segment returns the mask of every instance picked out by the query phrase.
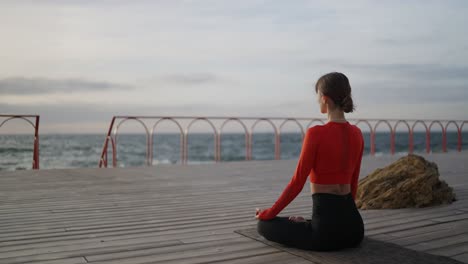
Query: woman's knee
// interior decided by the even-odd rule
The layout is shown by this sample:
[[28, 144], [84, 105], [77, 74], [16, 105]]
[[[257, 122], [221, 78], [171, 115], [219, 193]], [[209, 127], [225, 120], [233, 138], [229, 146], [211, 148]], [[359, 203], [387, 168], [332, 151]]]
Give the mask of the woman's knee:
[[261, 235], [267, 238], [271, 236], [272, 233], [276, 233], [276, 231], [280, 229], [280, 226], [283, 221], [284, 220], [280, 217], [276, 216], [275, 218], [268, 220], [259, 220], [257, 224], [257, 232]]
[[263, 229], [263, 220], [258, 220], [257, 225], [257, 232], [262, 235]]
[[263, 236], [267, 231], [267, 230], [271, 228], [272, 221], [273, 219], [271, 220], [258, 220], [257, 225], [257, 232]]

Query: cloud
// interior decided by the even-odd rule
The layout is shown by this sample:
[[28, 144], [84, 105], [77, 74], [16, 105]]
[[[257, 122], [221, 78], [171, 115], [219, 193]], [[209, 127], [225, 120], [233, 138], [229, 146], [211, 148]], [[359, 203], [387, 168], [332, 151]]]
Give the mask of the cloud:
[[102, 81], [92, 81], [77, 79], [58, 79], [36, 78], [13, 77], [9, 78], [0, 79], [0, 94], [5, 95], [36, 95], [58, 93], [88, 92], [112, 90], [118, 89], [118, 90], [131, 88], [130, 86]]
[[452, 65], [430, 64], [414, 64], [410, 63], [390, 64], [364, 64], [344, 63], [340, 66], [351, 69], [363, 71], [369, 73], [382, 73], [390, 76], [396, 74], [409, 77], [423, 81], [428, 80], [455, 79], [461, 79], [468, 80], [468, 65]]
[[[190, 116], [268, 116], [268, 106], [260, 107], [257, 105], [246, 105], [243, 107], [225, 105], [217, 103], [203, 104], [204, 103], [155, 105], [140, 105], [134, 104], [122, 106], [123, 105], [82, 103], [37, 104], [27, 105], [0, 103], [0, 113], [15, 114], [15, 115], [28, 114], [40, 115], [40, 127], [41, 133], [79, 133], [83, 132], [82, 125], [86, 123], [86, 133], [105, 133], [113, 116], [119, 116], [123, 115], [130, 116], [187, 116], [187, 113], [191, 113]], [[31, 133], [30, 127], [23, 124], [25, 122], [9, 123], [0, 129], [0, 133]], [[130, 125], [125, 131], [129, 129], [134, 132], [141, 133], [142, 131], [138, 125]], [[164, 125], [165, 129], [173, 129], [174, 127], [169, 121], [169, 125]], [[207, 131], [211, 131], [209, 125], [204, 126]]]
[[125, 105], [82, 103], [65, 103], [43, 104], [30, 104], [26, 105], [18, 104], [0, 103], [0, 112], [16, 114], [36, 114], [41, 115], [41, 119], [47, 120], [49, 122], [70, 122], [79, 123], [85, 121], [108, 121], [115, 115], [170, 115], [168, 116], [185, 115], [188, 113], [192, 113], [197, 116], [222, 115], [225, 110], [230, 111], [230, 107], [215, 103], [207, 104], [197, 103], [187, 104], [149, 105], [143, 105], [133, 104]]
[[375, 39], [376, 44], [381, 45], [396, 46], [417, 45], [424, 45], [430, 43], [435, 43], [439, 40], [438, 39], [436, 35], [427, 35], [423, 36], [412, 36], [400, 37], [402, 36], [396, 37], [380, 37]]
[[162, 79], [165, 82], [174, 84], [187, 85], [194, 85], [210, 83], [214, 82], [219, 81], [219, 77], [215, 76], [214, 74], [208, 73], [194, 73], [192, 74], [175, 74], [163, 76]]
[[[457, 103], [468, 103], [468, 90], [465, 85], [450, 85], [448, 88], [437, 84], [412, 84], [402, 81], [395, 80], [394, 82], [376, 81], [368, 82], [357, 84], [353, 86], [353, 93], [358, 100], [372, 104], [379, 103], [377, 104], [396, 105], [402, 103], [423, 103], [427, 104], [442, 103], [448, 104]], [[417, 111], [413, 114], [417, 115]]]
[[418, 80], [422, 83], [426, 81], [432, 81], [463, 80], [464, 84], [468, 79], [468, 64], [447, 64], [425, 63], [388, 63], [384, 62], [378, 63], [360, 63], [350, 62], [353, 60], [323, 59], [319, 59], [317, 60], [305, 60], [302, 65], [309, 67], [317, 67], [318, 64], [322, 67], [328, 68], [343, 69], [340, 71], [347, 71], [367, 75], [367, 79], [374, 79], [375, 75], [388, 77], [394, 79], [397, 77], [405, 77], [409, 79], [413, 79]]

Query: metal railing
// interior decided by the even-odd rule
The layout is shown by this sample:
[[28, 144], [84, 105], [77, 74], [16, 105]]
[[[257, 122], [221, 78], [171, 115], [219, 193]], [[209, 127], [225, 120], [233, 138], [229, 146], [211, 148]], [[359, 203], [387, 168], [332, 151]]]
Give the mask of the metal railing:
[[[271, 117], [221, 117], [217, 116], [207, 117], [185, 116], [114, 116], [111, 121], [104, 143], [101, 156], [99, 162], [99, 167], [108, 167], [108, 148], [110, 144], [112, 148], [112, 166], [117, 168], [117, 137], [120, 126], [128, 120], [134, 120], [141, 124], [145, 132], [147, 149], [146, 150], [146, 165], [152, 165], [153, 161], [153, 137], [157, 126], [163, 121], [170, 121], [176, 125], [180, 133], [180, 159], [183, 165], [187, 163], [188, 153], [188, 134], [191, 127], [196, 121], [203, 121], [209, 124], [213, 131], [214, 139], [214, 161], [218, 163], [221, 159], [221, 141], [222, 131], [226, 124], [230, 122], [235, 122], [239, 124], [244, 131], [245, 137], [245, 160], [252, 160], [252, 137], [255, 127], [261, 122], [265, 122], [272, 126], [275, 137], [275, 146], [274, 151], [276, 160], [280, 159], [281, 148], [280, 141], [281, 130], [286, 123], [291, 122], [297, 124], [303, 138], [305, 134], [301, 121], [309, 122], [305, 128], [309, 128], [315, 121], [324, 125], [327, 119], [311, 118]], [[409, 146], [408, 152], [413, 154], [414, 148], [414, 130], [416, 125], [421, 124], [426, 132], [426, 152], [430, 153], [430, 143], [431, 139], [430, 134], [432, 126], [436, 124], [441, 127], [442, 137], [442, 151], [447, 153], [446, 138], [447, 127], [453, 123], [457, 131], [457, 149], [460, 153], [462, 149], [462, 130], [464, 125], [468, 120], [411, 120], [389, 119], [348, 119], [350, 123], [354, 123], [355, 125], [364, 124], [369, 128], [370, 134], [370, 154], [375, 155], [375, 135], [378, 127], [382, 124], [386, 124], [390, 131], [390, 146], [392, 156], [395, 152], [395, 136], [398, 125], [402, 124], [408, 128]], [[179, 120], [188, 120], [190, 121], [184, 129]], [[150, 127], [143, 121], [156, 120]], [[214, 124], [214, 120], [222, 122], [217, 128]], [[246, 125], [247, 121], [253, 122], [249, 129]], [[117, 125], [116, 120], [120, 120]], [[280, 122], [278, 127], [276, 123]]]
[[[40, 116], [38, 115], [11, 115], [1, 114], [0, 118], [7, 118], [0, 123], [0, 128], [7, 122], [14, 119], [20, 119], [25, 121], [29, 124], [34, 128], [33, 154], [32, 168], [35, 169], [39, 169], [39, 126]], [[34, 121], [32, 121], [27, 118], [33, 118]]]

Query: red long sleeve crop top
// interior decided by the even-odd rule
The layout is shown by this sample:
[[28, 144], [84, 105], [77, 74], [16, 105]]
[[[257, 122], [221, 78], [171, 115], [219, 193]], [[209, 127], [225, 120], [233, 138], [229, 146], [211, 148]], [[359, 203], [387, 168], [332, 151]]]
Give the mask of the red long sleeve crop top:
[[309, 175], [310, 175], [310, 182], [321, 184], [351, 184], [351, 193], [354, 200], [356, 195], [364, 146], [364, 142], [361, 130], [356, 125], [352, 125], [348, 122], [343, 123], [330, 121], [323, 125], [317, 125], [308, 129], [303, 140], [301, 151], [297, 166], [292, 178], [278, 199], [271, 208], [261, 211], [257, 218], [264, 220], [268, 220], [273, 218], [293, 200], [301, 191]]

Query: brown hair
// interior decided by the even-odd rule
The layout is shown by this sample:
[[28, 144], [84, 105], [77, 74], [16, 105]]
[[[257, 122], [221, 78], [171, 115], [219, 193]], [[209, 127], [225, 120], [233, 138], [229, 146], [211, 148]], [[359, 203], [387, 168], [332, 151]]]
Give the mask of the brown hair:
[[331, 72], [320, 77], [317, 82], [315, 88], [317, 94], [319, 90], [325, 95], [332, 99], [335, 104], [342, 109], [345, 113], [349, 113], [355, 111], [355, 106], [352, 99], [351, 94], [351, 87], [348, 78], [344, 74], [337, 72]]

